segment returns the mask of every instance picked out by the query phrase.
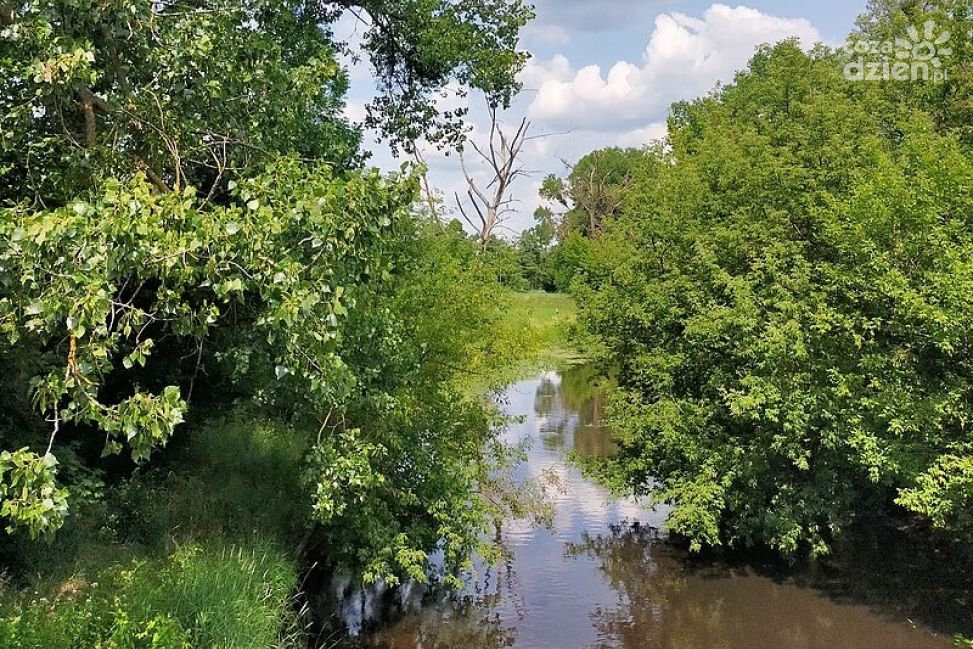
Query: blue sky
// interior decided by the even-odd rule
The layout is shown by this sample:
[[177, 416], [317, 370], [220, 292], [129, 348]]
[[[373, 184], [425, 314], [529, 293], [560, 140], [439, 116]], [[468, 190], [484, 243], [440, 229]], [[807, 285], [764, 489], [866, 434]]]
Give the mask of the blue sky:
[[[540, 58], [570, 52], [574, 57], [586, 62], [608, 66], [621, 59], [632, 59], [641, 53], [656, 16], [662, 13], [678, 12], [697, 17], [702, 16], [714, 2], [697, 0], [588, 0], [539, 0], [536, 4], [538, 16], [533, 25], [526, 30], [524, 41], [525, 47]], [[843, 41], [852, 28], [855, 19], [865, 8], [864, 0], [821, 0], [813, 2], [790, 0], [751, 0], [743, 3], [723, 2], [732, 7], [743, 5], [769, 15], [793, 19], [804, 18], [817, 28], [828, 41]], [[553, 29], [563, 29], [571, 42], [559, 44], [543, 37]]]
[[[865, 0], [817, 0], [813, 2], [752, 0], [743, 3], [682, 0], [535, 0], [537, 18], [522, 33], [522, 45], [533, 57], [521, 76], [525, 89], [502, 119], [512, 124], [527, 116], [534, 134], [568, 132], [529, 142], [523, 161], [532, 174], [519, 180], [512, 193], [518, 201], [505, 226], [508, 236], [532, 224], [532, 211], [541, 203], [536, 193], [545, 174], [565, 172], [564, 161], [572, 162], [589, 151], [606, 146], [639, 146], [665, 135], [665, 115], [671, 102], [700, 96], [744, 66], [757, 45], [796, 36], [808, 48], [816, 42], [840, 44], [854, 27], [854, 20], [865, 8]], [[447, 198], [464, 185], [457, 157], [428, 147], [424, 152], [433, 185]], [[358, 119], [373, 91], [369, 69], [352, 65], [348, 115]], [[466, 99], [443, 98], [444, 106], [459, 102], [470, 106], [470, 137], [482, 139], [486, 121], [482, 98], [472, 95]], [[364, 145], [374, 153], [372, 163], [388, 170], [399, 168], [386, 147], [369, 136]], [[349, 36], [356, 31], [353, 20], [343, 26]], [[445, 200], [446, 209], [456, 210], [451, 200]], [[473, 173], [484, 173], [471, 162]]]

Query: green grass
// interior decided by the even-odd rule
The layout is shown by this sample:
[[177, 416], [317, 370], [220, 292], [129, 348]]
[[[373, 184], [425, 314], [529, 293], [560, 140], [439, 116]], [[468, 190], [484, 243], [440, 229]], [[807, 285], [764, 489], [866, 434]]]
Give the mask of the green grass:
[[86, 647], [176, 649], [191, 648], [262, 649], [285, 646], [297, 640], [297, 627], [290, 600], [297, 575], [289, 559], [273, 547], [252, 544], [247, 548], [217, 548], [195, 545], [182, 547], [162, 559], [139, 560], [104, 571], [97, 582], [74, 581], [46, 597], [21, 597], [8, 604], [0, 621], [0, 646], [11, 649], [81, 649]]
[[530, 292], [511, 292], [506, 295], [503, 314], [495, 329], [488, 357], [477, 372], [464, 383], [463, 388], [469, 393], [481, 393], [525, 377], [540, 370], [560, 368], [583, 361], [586, 357], [575, 343], [576, 306], [571, 296], [534, 291]]
[[50, 542], [25, 544], [17, 564], [32, 567], [33, 573], [14, 576], [21, 585], [0, 587], [0, 648], [98, 648], [302, 647], [292, 599], [298, 588], [296, 548], [305, 525], [307, 508], [300, 482], [302, 462], [309, 437], [296, 428], [241, 414], [188, 430], [187, 446], [171, 454], [164, 466], [126, 481], [89, 506]]
[[162, 540], [171, 544], [214, 539], [237, 543], [256, 534], [270, 535], [283, 547], [296, 547], [304, 528], [309, 502], [300, 481], [310, 435], [293, 427], [240, 414], [188, 431], [189, 444], [170, 465], [131, 482], [119, 492], [117, 508], [126, 516], [124, 535], [159, 550]]
[[507, 322], [513, 324], [526, 324], [533, 328], [547, 342], [564, 342], [565, 326], [569, 326], [575, 321], [576, 309], [573, 298], [565, 294], [536, 291], [509, 293], [511, 307], [507, 314]]
[[570, 337], [576, 320], [577, 310], [573, 299], [568, 295], [539, 292], [512, 293], [510, 309], [504, 316], [504, 326], [514, 330], [522, 329], [527, 332], [529, 342], [523, 357], [515, 360], [515, 365], [526, 365], [533, 369], [551, 364], [557, 364], [574, 361], [581, 355], [571, 342]]

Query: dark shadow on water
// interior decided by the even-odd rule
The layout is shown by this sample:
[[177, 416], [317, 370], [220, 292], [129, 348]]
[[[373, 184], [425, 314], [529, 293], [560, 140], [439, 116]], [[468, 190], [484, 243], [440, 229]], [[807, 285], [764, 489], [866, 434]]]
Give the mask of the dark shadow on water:
[[932, 537], [922, 532], [903, 532], [888, 522], [879, 520], [850, 531], [836, 549], [835, 556], [816, 571], [801, 575], [799, 582], [824, 592], [836, 601], [860, 603], [891, 617], [918, 622], [942, 634], [973, 636], [973, 551]]
[[683, 548], [667, 543], [656, 529], [640, 526], [613, 527], [611, 535], [585, 536], [581, 542], [567, 544], [567, 556], [597, 559], [607, 580], [621, 596], [619, 608], [596, 610], [590, 617], [604, 639], [597, 647], [711, 649], [741, 647], [756, 649], [850, 647], [903, 648], [950, 647], [952, 635], [973, 632], [973, 611], [969, 598], [973, 590], [973, 562], [968, 551], [946, 547], [929, 538], [918, 539], [887, 524], [850, 532], [831, 559], [811, 566], [795, 567], [756, 553], [692, 555]]

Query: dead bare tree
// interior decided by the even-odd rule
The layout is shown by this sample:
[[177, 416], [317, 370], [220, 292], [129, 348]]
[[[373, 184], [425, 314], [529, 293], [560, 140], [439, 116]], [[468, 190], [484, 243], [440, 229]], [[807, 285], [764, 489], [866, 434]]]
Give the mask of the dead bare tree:
[[465, 203], [455, 191], [456, 203], [462, 217], [477, 233], [478, 242], [481, 247], [487, 243], [512, 210], [511, 205], [517, 201], [509, 196], [511, 186], [517, 178], [528, 173], [521, 162], [520, 157], [525, 143], [534, 138], [529, 136], [530, 124], [525, 117], [511, 135], [499, 121], [495, 107], [490, 107], [490, 135], [485, 146], [471, 140], [467, 143], [484, 163], [491, 178], [486, 184], [478, 183], [468, 168], [465, 153], [461, 150], [459, 154], [462, 169], [467, 185], [466, 193], [469, 200]]

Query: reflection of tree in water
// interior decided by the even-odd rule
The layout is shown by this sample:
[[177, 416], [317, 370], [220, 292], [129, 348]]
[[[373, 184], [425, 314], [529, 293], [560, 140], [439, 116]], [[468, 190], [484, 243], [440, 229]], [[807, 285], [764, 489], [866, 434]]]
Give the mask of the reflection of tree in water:
[[915, 620], [945, 635], [973, 636], [973, 553], [967, 545], [937, 538], [916, 530], [908, 531], [897, 528], [887, 520], [862, 521], [842, 537], [836, 546], [833, 558], [818, 570], [798, 576], [799, 583], [821, 590], [837, 601], [862, 603], [882, 611], [891, 611], [897, 618]]
[[582, 365], [571, 368], [563, 374], [561, 387], [565, 402], [569, 408], [578, 413], [580, 422], [574, 433], [573, 450], [581, 456], [593, 458], [607, 457], [614, 454], [616, 449], [612, 441], [610, 432], [604, 424], [604, 391], [600, 375], [595, 365]]
[[515, 639], [515, 631], [504, 626], [497, 611], [481, 601], [467, 601], [437, 615], [431, 613], [412, 617], [370, 638], [368, 646], [383, 649], [496, 649], [513, 646]]
[[554, 450], [564, 448], [566, 440], [573, 427], [577, 426], [576, 415], [565, 407], [562, 393], [557, 378], [546, 375], [541, 378], [534, 399], [534, 408], [538, 419], [544, 420], [539, 424], [537, 432], [543, 445], [546, 450]]
[[622, 649], [826, 649], [852, 647], [859, 649], [945, 649], [951, 644], [944, 638], [910, 628], [903, 618], [881, 617], [865, 606], [842, 606], [813, 589], [798, 586], [759, 575], [751, 567], [692, 561], [678, 549], [657, 541], [657, 532], [645, 527], [615, 528], [609, 537], [584, 537], [580, 543], [567, 545], [567, 555], [599, 559], [606, 580], [618, 594], [618, 607], [598, 609], [590, 615], [602, 639], [595, 647]]
[[545, 420], [538, 431], [546, 450], [562, 449], [570, 440], [572, 450], [586, 457], [605, 457], [615, 452], [608, 431], [602, 424], [604, 405], [603, 393], [600, 387], [596, 369], [590, 365], [577, 365], [561, 373], [558, 380], [547, 377], [542, 378], [538, 386], [535, 398], [535, 414]]
[[364, 646], [376, 649], [494, 649], [514, 646], [516, 639], [516, 628], [508, 626], [514, 622], [508, 620], [505, 626], [501, 613], [502, 608], [512, 609], [519, 622], [526, 618], [526, 607], [514, 567], [513, 556], [508, 554], [497, 565], [483, 566], [482, 576], [469, 586], [466, 594], [452, 598], [447, 598], [425, 608], [417, 614], [402, 617], [399, 621], [369, 636]]
[[569, 557], [587, 557], [599, 560], [605, 579], [618, 595], [618, 608], [601, 608], [590, 614], [603, 640], [598, 647], [639, 647], [629, 643], [627, 638], [634, 633], [652, 633], [663, 626], [673, 613], [675, 596], [687, 588], [685, 577], [668, 565], [660, 565], [653, 555], [657, 548], [658, 531], [644, 526], [612, 526], [610, 536], [594, 536], [586, 532], [579, 543], [567, 543], [565, 553]]

